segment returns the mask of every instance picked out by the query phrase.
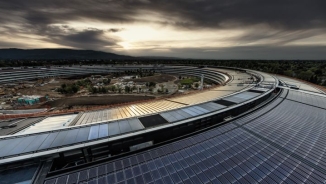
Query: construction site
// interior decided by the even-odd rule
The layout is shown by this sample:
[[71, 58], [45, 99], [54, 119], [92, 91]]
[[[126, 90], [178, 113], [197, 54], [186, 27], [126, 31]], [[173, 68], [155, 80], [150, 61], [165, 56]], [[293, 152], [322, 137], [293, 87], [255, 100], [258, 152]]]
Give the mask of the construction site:
[[[0, 85], [0, 114], [21, 114], [22, 110], [35, 109], [41, 109], [53, 112], [65, 110], [85, 110], [101, 108], [104, 106], [111, 106], [116, 105], [171, 97], [196, 92], [201, 86], [201, 82], [199, 77], [193, 77], [189, 75], [180, 75], [157, 73], [153, 71], [139, 72], [129, 72], [92, 74], [88, 74], [69, 76], [62, 76], [42, 77], [37, 79], [21, 80], [8, 84]], [[203, 84], [203, 88], [209, 88], [215, 85], [206, 80]]]

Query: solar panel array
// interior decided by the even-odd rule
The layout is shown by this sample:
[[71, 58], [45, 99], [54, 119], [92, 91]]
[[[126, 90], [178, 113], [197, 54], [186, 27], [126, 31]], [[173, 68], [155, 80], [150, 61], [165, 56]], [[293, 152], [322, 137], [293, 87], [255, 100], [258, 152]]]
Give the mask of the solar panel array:
[[[180, 97], [169, 98], [169, 99], [143, 103], [104, 110], [85, 112], [77, 121], [76, 125], [81, 125], [103, 121], [108, 121], [140, 116], [148, 114], [159, 113], [161, 112], [179, 108], [189, 105], [194, 105], [205, 102], [211, 101], [233, 93], [242, 89], [248, 87], [248, 85], [240, 86], [236, 86], [238, 80], [232, 80], [229, 85], [234, 85], [232, 86], [221, 86], [217, 88], [213, 88], [212, 90], [201, 92], [203, 93], [192, 94]], [[218, 69], [212, 69], [215, 71], [221, 70], [225, 72], [227, 71], [229, 74], [236, 78], [249, 78], [251, 75], [244, 73], [237, 73], [231, 70]], [[242, 100], [242, 102], [250, 98], [241, 98], [243, 96], [239, 96]], [[171, 71], [175, 71], [173, 68]], [[256, 94], [251, 96], [257, 96]]]
[[236, 103], [241, 103], [248, 100], [249, 99], [256, 97], [260, 95], [259, 93], [249, 92], [242, 92], [244, 93], [240, 93], [229, 97], [224, 98], [224, 100], [230, 101]]
[[254, 132], [265, 139], [276, 144], [279, 148], [296, 155], [299, 161], [319, 166], [315, 168], [321, 168], [320, 171], [326, 171], [326, 151], [325, 147], [326, 141], [326, 111], [324, 110], [309, 106], [286, 100], [276, 109], [268, 113], [267, 116], [257, 119], [244, 126], [246, 128]]
[[144, 129], [144, 127], [138, 119], [132, 118], [133, 119], [128, 119], [116, 121], [111, 122], [102, 124], [98, 124], [86, 127], [79, 128], [66, 130], [63, 130], [59, 132], [46, 133], [20, 137], [15, 139], [6, 139], [0, 141], [0, 157], [4, 157], [18, 154], [22, 154], [30, 152], [36, 152], [42, 150], [57, 148], [63, 146], [68, 146], [68, 145], [81, 143], [86, 141], [90, 141], [103, 138], [140, 130]]
[[245, 117], [197, 135], [153, 149], [145, 151], [76, 172], [48, 179], [45, 184], [68, 184], [81, 182], [92, 184], [121, 183], [244, 183], [326, 183], [326, 150], [325, 146], [326, 140], [326, 112], [322, 109], [279, 98], [267, 106]]
[[[122, 119], [123, 117], [120, 119], [101, 123], [94, 124], [90, 126], [85, 126], [68, 129], [61, 129], [60, 131], [50, 132], [44, 132], [37, 134], [29, 134], [15, 138], [4, 139], [0, 139], [0, 158], [16, 155], [21, 155], [32, 152], [37, 152], [52, 149], [57, 149], [61, 147], [68, 146], [110, 137], [142, 130], [146, 127], [152, 127], [145, 125], [137, 118]], [[200, 105], [187, 107], [176, 110], [166, 112], [160, 114], [168, 123], [172, 123], [209, 113], [225, 108], [225, 106], [216, 103], [208, 102]]]
[[172, 111], [160, 113], [160, 115], [166, 119], [170, 123], [187, 119], [201, 115], [215, 111], [225, 108], [225, 106], [218, 104], [210, 102], [208, 103], [207, 103], [195, 106], [188, 107]]
[[312, 105], [318, 107], [326, 109], [326, 98], [323, 98], [323, 97], [310, 94], [305, 93], [301, 93], [293, 91], [290, 91], [288, 97], [289, 100], [292, 100], [306, 104]]

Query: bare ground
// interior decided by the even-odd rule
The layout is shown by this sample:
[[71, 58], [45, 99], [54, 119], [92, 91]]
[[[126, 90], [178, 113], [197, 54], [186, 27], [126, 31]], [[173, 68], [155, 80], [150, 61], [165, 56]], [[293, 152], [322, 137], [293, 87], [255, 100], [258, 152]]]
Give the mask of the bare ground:
[[138, 101], [145, 100], [155, 99], [155, 97], [151, 96], [130, 95], [129, 95], [113, 95], [109, 96], [98, 96], [80, 97], [68, 98], [51, 101], [45, 103], [44, 106], [57, 107], [81, 106], [102, 105], [111, 105], [123, 103]]
[[[39, 95], [44, 96], [47, 94], [52, 98], [56, 98], [65, 97], [65, 95], [61, 94], [53, 90], [60, 87], [63, 83], [68, 84], [75, 82], [73, 80], [61, 79], [56, 78], [52, 83], [49, 83], [52, 79], [48, 79], [44, 82], [48, 83], [46, 84], [43, 86], [31, 87], [27, 87], [22, 89], [18, 89], [17, 92], [17, 93], [21, 93], [23, 95]], [[26, 86], [28, 86], [27, 84]]]

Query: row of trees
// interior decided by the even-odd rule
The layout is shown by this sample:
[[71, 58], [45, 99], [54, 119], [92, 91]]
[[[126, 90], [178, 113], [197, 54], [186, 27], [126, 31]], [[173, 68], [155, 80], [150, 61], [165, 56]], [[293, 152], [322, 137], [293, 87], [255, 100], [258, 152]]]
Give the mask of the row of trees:
[[57, 91], [62, 94], [74, 94], [78, 92], [79, 90], [79, 86], [74, 83], [72, 84], [62, 84], [60, 89], [59, 87], [57, 90]]
[[85, 88], [91, 86], [92, 84], [92, 82], [88, 79], [83, 79], [85, 80], [80, 80], [74, 83], [68, 84], [65, 83], [61, 85], [61, 87], [57, 89], [58, 92], [62, 94], [74, 94], [78, 92], [81, 87]]
[[157, 83], [155, 82], [147, 82], [145, 85], [148, 87], [155, 87]]
[[[109, 92], [109, 91], [114, 92], [122, 93], [123, 91], [123, 89], [119, 87], [117, 87], [114, 85], [113, 85], [109, 87], [90, 87], [88, 88], [89, 92], [93, 93], [94, 94], [98, 93], [103, 94], [105, 94]], [[130, 93], [137, 89], [137, 87], [135, 86], [129, 87], [131, 86], [125, 86], [124, 91], [126, 93]], [[141, 89], [139, 89], [137, 90], [141, 91]]]
[[[137, 87], [135, 86], [125, 86], [123, 90], [122, 88], [114, 85], [106, 87], [105, 86], [99, 87], [94, 87], [89, 79], [84, 79], [86, 80], [81, 80], [71, 84], [62, 84], [60, 88], [59, 88], [56, 90], [62, 94], [74, 94], [78, 92], [80, 88], [85, 88], [91, 93], [95, 94], [99, 93], [101, 94], [105, 94], [109, 92], [114, 92], [122, 93], [123, 91], [126, 93], [130, 93], [136, 90], [141, 91], [143, 90], [141, 88], [137, 89]], [[156, 84], [155, 82], [150, 82], [146, 83], [146, 85], [150, 90], [148, 91], [152, 91]], [[105, 82], [108, 84], [109, 82], [110, 81]]]
[[[80, 80], [77, 81], [77, 82], [70, 84], [62, 84], [60, 88], [57, 89], [58, 92], [62, 94], [74, 94], [78, 92], [81, 88], [85, 88], [88, 89], [89, 92], [94, 93], [106, 93], [110, 90], [115, 92], [117, 87], [113, 86], [109, 88], [110, 87], [100, 87], [98, 88], [93, 86], [93, 85], [90, 79], [86, 78], [88, 79]], [[102, 83], [106, 85], [109, 84], [110, 84], [111, 80], [112, 79], [103, 79]]]

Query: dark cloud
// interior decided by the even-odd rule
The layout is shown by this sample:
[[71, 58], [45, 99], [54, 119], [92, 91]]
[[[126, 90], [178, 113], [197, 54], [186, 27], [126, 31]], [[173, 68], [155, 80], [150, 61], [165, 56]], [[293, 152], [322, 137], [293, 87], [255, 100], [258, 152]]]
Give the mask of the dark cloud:
[[[12, 0], [8, 1], [0, 1], [0, 32], [3, 36], [12, 35], [38, 35], [44, 41], [64, 46], [79, 48], [98, 49], [118, 47], [119, 38], [114, 37], [114, 33], [123, 31], [123, 27], [104, 30], [93, 29], [79, 30], [70, 27], [69, 22], [80, 21], [111, 23], [131, 24], [151, 22], [160, 25], [168, 25], [173, 27], [177, 30], [184, 29], [196, 31], [199, 35], [202, 29], [246, 30], [242, 35], [229, 39], [243, 45], [263, 41], [270, 42], [269, 47], [263, 47], [262, 52], [273, 51], [278, 48], [284, 49], [284, 45], [294, 41], [323, 34], [326, 29], [326, 0], [320, 0], [217, 0], [173, 0], [169, 1], [155, 0], [27, 0]], [[295, 54], [295, 48], [308, 55], [315, 52], [310, 49], [307, 53], [299, 47], [287, 48], [288, 52]], [[226, 49], [223, 53], [235, 51], [246, 51], [245, 47], [236, 47], [232, 49]], [[200, 57], [203, 50], [199, 49], [188, 52], [191, 56], [196, 52]], [[250, 49], [262, 49], [261, 47], [246, 47]], [[6, 39], [5, 45], [11, 45]], [[259, 25], [265, 28], [259, 30]], [[155, 15], [155, 19], [150, 18]], [[314, 46], [305, 46], [310, 48]]]
[[254, 59], [261, 60], [259, 59], [288, 60], [308, 60], [312, 59], [317, 60], [324, 60], [325, 58], [322, 53], [326, 53], [326, 46], [280, 46], [282, 47], [263, 45], [258, 46], [247, 46], [237, 47], [215, 48], [189, 48], [169, 48], [158, 50], [140, 50], [128, 53], [133, 55], [142, 56], [166, 56], [182, 58], [205, 59]]
[[[1, 12], [5, 12], [9, 11], [14, 14], [24, 17], [30, 24], [38, 24], [61, 23], [67, 20], [74, 20], [84, 18], [97, 20], [107, 22], [129, 22], [142, 21], [135, 16], [142, 14], [146, 11], [158, 13], [166, 19], [162, 24], [168, 24], [190, 28], [200, 28], [205, 27], [212, 28], [216, 28], [245, 26], [259, 24], [266, 24], [275, 27], [290, 29], [300, 29], [325, 27], [326, 13], [326, 0], [320, 0], [255, 0], [192, 0], [194, 1], [184, 0], [163, 1], [157, 0], [85, 0], [81, 1], [77, 0], [72, 0], [68, 1], [64, 0], [31, 0], [27, 1], [21, 0], [12, 0], [10, 1], [1, 1], [0, 6]], [[1, 16], [0, 20], [5, 21], [7, 16]]]
[[308, 1], [304, 0], [264, 0], [266, 1], [258, 0], [221, 0], [217, 1], [213, 0], [206, 0], [194, 1], [180, 0], [178, 1], [168, 1], [168, 3], [161, 4], [157, 6], [157, 10], [163, 12], [169, 12], [170, 17], [181, 17], [180, 21], [176, 21], [175, 24], [185, 27], [211, 27], [216, 28], [249, 26], [259, 24], [265, 24], [274, 27], [286, 29], [302, 29], [320, 27], [326, 27], [326, 11], [324, 11], [326, 7], [326, 1], [322, 0], [312, 0]]
[[109, 37], [105, 35], [105, 31], [97, 29], [88, 29], [80, 31], [74, 30], [75, 29], [68, 27], [70, 26], [63, 26], [59, 27], [53, 26], [49, 28], [48, 28], [46, 32], [48, 36], [45, 40], [45, 41], [59, 44], [60, 45], [77, 48], [87, 49], [100, 50], [110, 50], [111, 47], [118, 47], [117, 42], [119, 42], [119, 39], [113, 37]]
[[114, 33], [122, 31], [124, 29], [112, 28], [107, 31]]
[[294, 41], [310, 38], [315, 36], [324, 34], [324, 29], [299, 30], [289, 31], [290, 30], [269, 31], [268, 30], [264, 31], [258, 31], [254, 29], [248, 31], [241, 35], [232, 38], [228, 38], [228, 41], [233, 41], [238, 43], [239, 44], [246, 44], [264, 42], [268, 42], [272, 45], [277, 46], [281, 46], [290, 43]]

